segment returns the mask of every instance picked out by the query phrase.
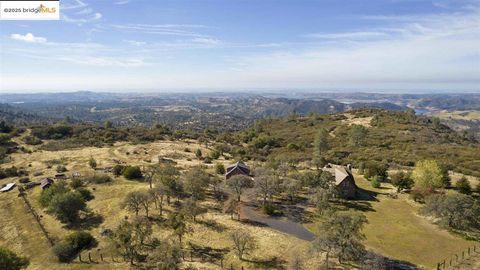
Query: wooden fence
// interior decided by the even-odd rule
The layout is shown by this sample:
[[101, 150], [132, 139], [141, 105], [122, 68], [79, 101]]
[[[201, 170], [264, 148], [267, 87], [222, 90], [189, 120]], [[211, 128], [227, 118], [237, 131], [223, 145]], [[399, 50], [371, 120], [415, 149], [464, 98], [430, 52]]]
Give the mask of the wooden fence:
[[45, 228], [41, 222], [40, 216], [38, 214], [32, 206], [28, 199], [26, 194], [21, 192], [20, 191], [19, 195], [23, 200], [28, 210], [32, 215], [37, 222], [37, 223], [45, 237], [51, 246], [55, 245], [54, 244], [54, 241], [50, 236], [48, 232]]
[[442, 262], [437, 263], [437, 270], [442, 270], [449, 269], [456, 266], [457, 265], [466, 259], [472, 256], [478, 254], [476, 255], [480, 254], [480, 246], [474, 245], [471, 247], [469, 247], [461, 252], [443, 260]]
[[[103, 253], [99, 250], [95, 251], [86, 251], [79, 253], [77, 258], [79, 263], [98, 264], [123, 263], [129, 263], [129, 260], [125, 257], [120, 256], [111, 254]], [[232, 270], [245, 270], [244, 266], [238, 266], [234, 267], [232, 263], [228, 264], [224, 262], [223, 257], [218, 258], [207, 255], [208, 254], [199, 253], [194, 250], [183, 250], [181, 255], [184, 262], [209, 262], [216, 265], [221, 267], [221, 269]]]

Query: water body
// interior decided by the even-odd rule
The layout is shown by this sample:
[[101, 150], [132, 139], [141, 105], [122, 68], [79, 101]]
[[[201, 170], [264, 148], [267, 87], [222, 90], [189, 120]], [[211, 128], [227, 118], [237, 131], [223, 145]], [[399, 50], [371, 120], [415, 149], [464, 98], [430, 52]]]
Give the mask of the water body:
[[266, 225], [274, 229], [288, 234], [307, 241], [311, 241], [315, 239], [315, 235], [304, 227], [301, 223], [296, 222], [283, 218], [272, 217], [260, 214], [256, 211], [250, 206], [243, 204], [241, 210], [243, 217], [255, 222], [261, 223]]

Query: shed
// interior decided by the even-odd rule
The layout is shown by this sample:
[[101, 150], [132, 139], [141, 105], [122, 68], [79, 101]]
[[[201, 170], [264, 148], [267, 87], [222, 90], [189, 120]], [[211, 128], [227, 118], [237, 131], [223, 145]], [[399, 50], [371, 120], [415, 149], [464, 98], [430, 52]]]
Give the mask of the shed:
[[42, 189], [46, 189], [50, 187], [50, 185], [54, 183], [53, 179], [49, 178], [46, 178], [42, 180], [41, 181], [40, 185]]
[[241, 175], [250, 176], [250, 170], [248, 166], [247, 165], [240, 161], [238, 161], [238, 162], [227, 167], [226, 172], [226, 176], [225, 174], [226, 179], [229, 179], [231, 176], [240, 174]]
[[0, 192], [7, 192], [13, 189], [16, 185], [16, 184], [12, 182], [13, 183], [10, 183], [6, 184], [2, 189], [1, 187]]

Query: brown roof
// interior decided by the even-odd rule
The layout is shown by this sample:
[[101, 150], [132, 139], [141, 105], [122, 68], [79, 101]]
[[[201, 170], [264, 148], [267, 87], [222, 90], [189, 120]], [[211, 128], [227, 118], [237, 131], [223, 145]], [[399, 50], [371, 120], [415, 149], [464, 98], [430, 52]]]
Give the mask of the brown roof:
[[337, 186], [341, 183], [346, 179], [350, 177], [353, 179], [353, 175], [352, 174], [345, 166], [332, 164], [328, 164], [328, 166], [324, 167], [323, 170], [326, 171], [330, 172], [334, 177], [335, 175], [335, 185], [337, 185]]
[[44, 178], [46, 179], [42, 179], [41, 182], [41, 188], [43, 188], [47, 186], [48, 186], [54, 182], [51, 178]]

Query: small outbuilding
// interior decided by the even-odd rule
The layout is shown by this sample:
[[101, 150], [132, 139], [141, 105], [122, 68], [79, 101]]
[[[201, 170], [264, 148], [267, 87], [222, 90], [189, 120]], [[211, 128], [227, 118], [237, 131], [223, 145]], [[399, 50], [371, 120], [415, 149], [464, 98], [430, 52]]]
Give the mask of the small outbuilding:
[[16, 184], [12, 182], [13, 183], [10, 183], [6, 184], [2, 189], [1, 187], [0, 192], [7, 192], [13, 189], [16, 185]]
[[50, 187], [54, 182], [54, 180], [50, 178], [46, 178], [42, 180], [41, 181], [40, 185], [42, 189], [46, 189]]
[[227, 180], [228, 179], [234, 175], [241, 175], [250, 176], [250, 170], [248, 166], [242, 162], [240, 161], [239, 161], [236, 163], [231, 165], [226, 168], [226, 172], [225, 176]]

